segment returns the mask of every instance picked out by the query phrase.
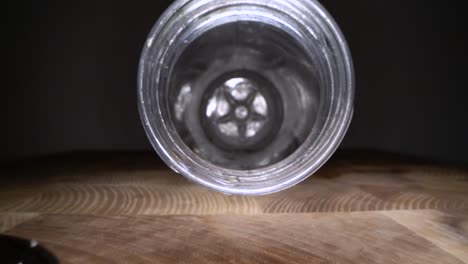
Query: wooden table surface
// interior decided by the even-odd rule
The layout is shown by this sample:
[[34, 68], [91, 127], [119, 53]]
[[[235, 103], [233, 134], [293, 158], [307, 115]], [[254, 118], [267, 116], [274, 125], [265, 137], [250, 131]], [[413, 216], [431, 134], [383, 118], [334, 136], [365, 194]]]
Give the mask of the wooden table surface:
[[314, 176], [294, 187], [276, 194], [258, 197], [225, 196], [194, 184], [159, 164], [154, 154], [74, 155], [11, 163], [4, 166], [0, 190], [0, 233], [36, 240], [55, 254], [61, 263], [396, 263], [446, 264], [468, 262], [468, 170], [422, 162], [416, 162], [384, 155], [338, 155]]

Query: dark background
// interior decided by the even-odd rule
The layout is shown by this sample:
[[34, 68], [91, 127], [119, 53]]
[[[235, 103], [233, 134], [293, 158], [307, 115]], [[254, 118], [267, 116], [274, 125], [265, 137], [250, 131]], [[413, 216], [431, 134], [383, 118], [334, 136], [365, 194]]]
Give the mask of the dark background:
[[[140, 124], [137, 108], [136, 89], [137, 68], [140, 52], [146, 37], [159, 15], [171, 1], [152, 0], [138, 1], [15, 1], [14, 7], [4, 9], [6, 21], [6, 52], [8, 73], [3, 87], [6, 109], [2, 110], [4, 125], [1, 131], [1, 159], [13, 159], [81, 150], [151, 150], [150, 145]], [[341, 148], [374, 149], [414, 155], [449, 162], [468, 164], [468, 153], [467, 90], [465, 23], [466, 13], [461, 1], [381, 0], [322, 0], [323, 4], [335, 18], [345, 34], [353, 56], [357, 81], [354, 119]]]

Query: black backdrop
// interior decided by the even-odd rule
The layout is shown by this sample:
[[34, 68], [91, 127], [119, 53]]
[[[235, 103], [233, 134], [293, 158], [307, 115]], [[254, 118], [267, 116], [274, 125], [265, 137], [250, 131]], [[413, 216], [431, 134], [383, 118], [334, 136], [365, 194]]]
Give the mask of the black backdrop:
[[[147, 34], [159, 15], [172, 1], [153, 0], [133, 1], [59, 1], [44, 0], [17, 2], [11, 8], [4, 8], [7, 29], [4, 31], [8, 73], [3, 87], [6, 109], [2, 111], [4, 125], [1, 131], [1, 159], [10, 159], [80, 150], [146, 150], [151, 148], [140, 124], [136, 101], [136, 75], [140, 51]], [[346, 36], [354, 59], [357, 83], [355, 115], [349, 131], [342, 145], [343, 148], [376, 149], [468, 164], [468, 134], [466, 69], [465, 10], [461, 1], [385, 0], [322, 0], [323, 4], [335, 18]]]

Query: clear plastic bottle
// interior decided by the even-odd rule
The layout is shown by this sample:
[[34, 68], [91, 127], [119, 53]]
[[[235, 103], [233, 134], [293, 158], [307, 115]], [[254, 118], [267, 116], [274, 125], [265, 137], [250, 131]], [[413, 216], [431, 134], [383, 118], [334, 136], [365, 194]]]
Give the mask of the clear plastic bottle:
[[142, 120], [149, 139], [160, 156], [171, 168], [190, 179], [213, 189], [229, 194], [255, 195], [271, 193], [293, 186], [319, 169], [337, 148], [349, 125], [353, 110], [354, 79], [352, 61], [344, 38], [335, 22], [318, 2], [309, 0], [178, 0], [162, 15], [150, 33], [141, 56], [138, 79], [139, 106]]

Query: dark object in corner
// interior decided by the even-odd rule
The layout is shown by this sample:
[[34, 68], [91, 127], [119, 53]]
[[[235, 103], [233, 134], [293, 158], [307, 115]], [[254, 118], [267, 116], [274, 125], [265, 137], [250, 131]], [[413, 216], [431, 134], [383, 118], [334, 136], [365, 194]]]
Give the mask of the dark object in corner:
[[57, 264], [58, 262], [56, 258], [49, 252], [44, 248], [38, 245], [37, 241], [33, 240], [27, 240], [10, 236], [0, 235], [0, 263], [11, 264]]

